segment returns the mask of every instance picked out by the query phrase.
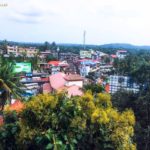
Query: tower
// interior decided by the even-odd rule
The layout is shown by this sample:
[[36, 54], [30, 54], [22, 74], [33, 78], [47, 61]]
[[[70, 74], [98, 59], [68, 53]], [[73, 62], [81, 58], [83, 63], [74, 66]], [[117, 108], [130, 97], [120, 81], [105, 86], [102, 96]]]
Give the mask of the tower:
[[86, 31], [84, 29], [83, 36], [83, 47], [84, 51], [86, 47], [85, 43], [86, 45]]

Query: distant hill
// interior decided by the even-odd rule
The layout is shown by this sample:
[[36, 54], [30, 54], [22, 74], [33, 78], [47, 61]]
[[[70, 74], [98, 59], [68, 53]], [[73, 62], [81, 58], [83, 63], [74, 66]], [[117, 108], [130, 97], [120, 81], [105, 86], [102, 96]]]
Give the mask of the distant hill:
[[142, 50], [140, 49], [146, 50], [150, 50], [150, 46], [139, 46], [130, 44], [122, 43], [111, 43], [113, 44], [108, 44], [100, 45], [101, 48], [108, 48], [121, 49], [133, 49]]
[[[111, 43], [109, 44], [98, 45], [90, 44], [86, 44], [86, 48], [89, 49], [96, 49], [100, 48], [105, 49], [120, 49], [135, 50], [150, 50], [150, 46], [145, 45], [141, 46], [134, 45], [126, 43]], [[6, 42], [10, 45], [26, 46], [28, 47], [29, 46], [33, 46], [38, 47], [43, 45], [44, 43], [45, 42], [41, 43], [27, 42], [18, 42], [12, 41], [8, 41]], [[81, 49], [82, 47], [83, 49], [83, 44], [66, 43], [55, 43], [59, 46], [67, 47], [68, 48], [72, 47]], [[0, 44], [4, 41], [0, 40]]]

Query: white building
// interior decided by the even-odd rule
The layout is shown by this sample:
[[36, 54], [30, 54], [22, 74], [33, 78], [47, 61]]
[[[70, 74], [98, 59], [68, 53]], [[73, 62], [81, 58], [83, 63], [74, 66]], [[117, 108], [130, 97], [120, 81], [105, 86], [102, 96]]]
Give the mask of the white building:
[[84, 77], [83, 79], [80, 75], [76, 74], [70, 74], [68, 75], [67, 75], [63, 78], [66, 80], [66, 84], [64, 85], [69, 86], [74, 86], [74, 85], [82, 88], [83, 87], [83, 83]]
[[132, 81], [130, 77], [126, 76], [122, 76], [112, 75], [109, 77], [110, 91], [110, 93], [114, 93], [121, 89], [123, 89], [129, 91], [138, 92], [139, 90], [139, 85], [138, 85]]
[[18, 53], [18, 46], [7, 46], [7, 53], [8, 55], [12, 54], [17, 55]]
[[125, 50], [119, 50], [116, 52], [116, 56], [120, 59], [124, 59], [127, 55], [127, 51]]

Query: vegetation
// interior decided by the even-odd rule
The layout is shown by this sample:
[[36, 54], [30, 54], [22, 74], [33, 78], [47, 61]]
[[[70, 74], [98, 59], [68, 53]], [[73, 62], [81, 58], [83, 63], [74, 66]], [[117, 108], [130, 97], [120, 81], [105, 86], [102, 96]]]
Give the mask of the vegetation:
[[11, 97], [12, 99], [12, 96], [16, 98], [21, 98], [21, 94], [24, 92], [21, 90], [22, 85], [23, 86], [20, 82], [20, 78], [17, 74], [13, 72], [13, 63], [9, 63], [8, 61], [2, 60], [0, 64], [0, 92], [1, 90], [0, 99], [0, 107], [2, 111], [4, 107], [4, 104], [5, 106], [7, 99], [10, 103]]
[[149, 150], [150, 146], [150, 126], [149, 122], [150, 118], [149, 113], [150, 115], [150, 95], [149, 90], [147, 91], [142, 91], [138, 93], [134, 93], [125, 91], [119, 91], [112, 96], [112, 101], [113, 105], [119, 109], [121, 111], [122, 111], [127, 108], [131, 108], [134, 112], [136, 117], [135, 134], [135, 138], [137, 145], [137, 149], [140, 150]]
[[[81, 97], [73, 97], [69, 98], [63, 93], [56, 94], [52, 95], [40, 95], [33, 97], [27, 102], [24, 105], [24, 109], [20, 112], [11, 112], [8, 107], [5, 112], [5, 123], [0, 129], [0, 147], [4, 149], [22, 149], [26, 150], [29, 149], [45, 149], [64, 150], [74, 149], [89, 150], [93, 149], [112, 150], [136, 150], [136, 145], [133, 141], [134, 130], [135, 120], [134, 114], [131, 110], [127, 109], [121, 113], [117, 109], [113, 108], [110, 98], [110, 94], [100, 93], [95, 96], [92, 95], [91, 92], [87, 92]], [[10, 140], [8, 144], [9, 138]]]
[[150, 88], [150, 54], [147, 50], [142, 52], [138, 52], [138, 53], [127, 56], [126, 59], [120, 60], [115, 59], [114, 65], [116, 69], [116, 73], [120, 75], [126, 75], [131, 77], [132, 82], [137, 82], [140, 86], [140, 91], [136, 93], [129, 92], [125, 91], [119, 91], [112, 96], [112, 101], [113, 105], [119, 109], [121, 111], [122, 111], [127, 108], [131, 108], [134, 112], [136, 117], [135, 134], [135, 138], [137, 145], [137, 149], [142, 150], [149, 150], [150, 144], [150, 122], [149, 124], [150, 116], [150, 92], [149, 94]]
[[92, 93], [93, 94], [95, 94], [100, 93], [105, 91], [104, 87], [102, 85], [98, 84], [91, 83], [91, 84], [84, 85], [84, 89], [83, 87], [84, 91], [90, 90]]
[[148, 52], [138, 52], [140, 53], [132, 54], [127, 56], [126, 59], [120, 59], [122, 60], [116, 59], [114, 63], [114, 67], [116, 68], [116, 72], [114, 72], [120, 75], [127, 75], [132, 77], [134, 81], [140, 84], [150, 83], [150, 60], [149, 62], [150, 58], [150, 53]]

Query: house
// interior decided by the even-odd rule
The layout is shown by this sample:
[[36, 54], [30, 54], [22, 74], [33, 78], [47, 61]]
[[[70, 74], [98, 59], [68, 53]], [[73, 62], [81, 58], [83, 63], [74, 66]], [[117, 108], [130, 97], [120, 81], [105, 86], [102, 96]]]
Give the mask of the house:
[[65, 78], [65, 74], [64, 73], [60, 73], [60, 72], [56, 74], [54, 74], [50, 76], [49, 77], [50, 84], [53, 90], [57, 90], [62, 87], [65, 86], [66, 80], [65, 82], [64, 76]]
[[52, 87], [52, 91], [58, 91], [58, 92], [62, 91], [66, 91], [69, 97], [70, 96], [74, 96], [76, 95], [81, 96], [83, 94], [81, 90], [79, 89], [83, 87], [83, 80], [84, 80], [80, 75], [74, 74], [66, 74], [59, 72], [59, 73], [51, 75], [49, 78], [51, 89]]
[[69, 74], [65, 76], [64, 77], [65, 81], [66, 79], [66, 86], [71, 86], [75, 85], [81, 87], [82, 89], [83, 85], [83, 80], [84, 80], [80, 75], [76, 74]]
[[78, 62], [78, 67], [80, 71], [80, 75], [84, 77], [88, 75], [89, 73], [89, 72], [93, 71], [99, 67], [100, 62], [96, 60], [88, 59], [80, 59]]

